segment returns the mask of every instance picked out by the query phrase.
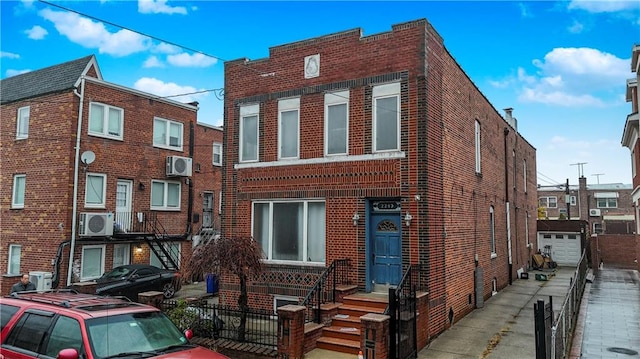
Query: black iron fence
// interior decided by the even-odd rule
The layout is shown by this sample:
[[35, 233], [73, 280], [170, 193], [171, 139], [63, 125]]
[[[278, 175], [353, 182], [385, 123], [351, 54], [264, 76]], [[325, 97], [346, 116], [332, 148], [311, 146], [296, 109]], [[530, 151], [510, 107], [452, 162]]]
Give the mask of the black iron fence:
[[419, 281], [420, 265], [416, 264], [408, 267], [397, 287], [393, 288], [389, 288], [389, 305], [385, 311], [390, 317], [390, 324], [389, 333], [390, 339], [389, 358], [397, 358], [402, 359], [417, 358], [417, 330], [416, 326], [417, 302], [416, 288]]
[[[243, 313], [239, 308], [225, 305], [213, 304], [203, 301], [188, 303], [183, 300], [163, 302], [160, 307], [181, 330], [191, 329], [196, 337], [215, 338], [221, 338], [244, 343], [248, 343], [273, 347], [277, 347], [278, 324], [276, 315], [270, 311], [250, 308]], [[246, 318], [242, 326], [243, 315]]]

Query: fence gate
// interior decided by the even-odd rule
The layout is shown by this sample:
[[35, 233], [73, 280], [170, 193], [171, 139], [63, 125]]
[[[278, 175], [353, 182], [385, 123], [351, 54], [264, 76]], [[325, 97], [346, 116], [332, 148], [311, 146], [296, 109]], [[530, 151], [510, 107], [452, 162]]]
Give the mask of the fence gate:
[[390, 342], [389, 359], [400, 359], [417, 358], [416, 314], [416, 290], [410, 285], [404, 285], [398, 288], [389, 288], [389, 295], [390, 334]]
[[544, 300], [538, 300], [534, 305], [535, 331], [535, 337], [536, 359], [551, 359], [551, 346], [552, 342], [551, 339], [553, 320], [552, 298], [550, 295], [549, 302], [545, 304]]

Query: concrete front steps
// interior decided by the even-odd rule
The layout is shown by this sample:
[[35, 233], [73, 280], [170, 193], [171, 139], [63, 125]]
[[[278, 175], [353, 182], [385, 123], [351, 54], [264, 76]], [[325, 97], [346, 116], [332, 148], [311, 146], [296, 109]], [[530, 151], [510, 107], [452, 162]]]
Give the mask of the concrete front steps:
[[337, 309], [337, 314], [331, 318], [331, 324], [323, 328], [321, 336], [316, 343], [317, 348], [333, 351], [357, 355], [361, 348], [361, 324], [360, 317], [369, 313], [383, 314], [388, 305], [388, 297], [383, 294], [357, 293], [343, 297], [343, 302]]

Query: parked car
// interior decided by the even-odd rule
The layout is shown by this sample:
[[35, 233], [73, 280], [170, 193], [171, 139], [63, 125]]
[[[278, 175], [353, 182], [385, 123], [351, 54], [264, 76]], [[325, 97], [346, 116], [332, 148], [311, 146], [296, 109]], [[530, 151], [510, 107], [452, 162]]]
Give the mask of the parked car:
[[0, 358], [22, 359], [41, 358], [78, 359], [141, 358], [230, 359], [221, 354], [196, 345], [189, 342], [193, 334], [190, 330], [180, 331], [164, 313], [155, 307], [132, 302], [122, 298], [107, 297], [61, 290], [56, 292], [21, 292], [0, 298], [1, 335]]
[[97, 281], [96, 294], [103, 295], [124, 296], [133, 301], [137, 301], [138, 293], [149, 291], [161, 291], [165, 298], [172, 298], [181, 286], [181, 280], [179, 272], [172, 270], [161, 269], [154, 266], [141, 264], [131, 264], [116, 267], [102, 275]]

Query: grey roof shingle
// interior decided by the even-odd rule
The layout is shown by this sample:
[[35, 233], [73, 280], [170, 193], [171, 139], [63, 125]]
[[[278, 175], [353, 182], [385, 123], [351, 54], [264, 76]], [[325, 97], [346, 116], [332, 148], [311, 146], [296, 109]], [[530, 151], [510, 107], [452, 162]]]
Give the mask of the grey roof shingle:
[[3, 104], [65, 90], [72, 89], [77, 81], [84, 72], [88, 64], [94, 58], [94, 54], [82, 58], [15, 76], [0, 80], [0, 103]]

